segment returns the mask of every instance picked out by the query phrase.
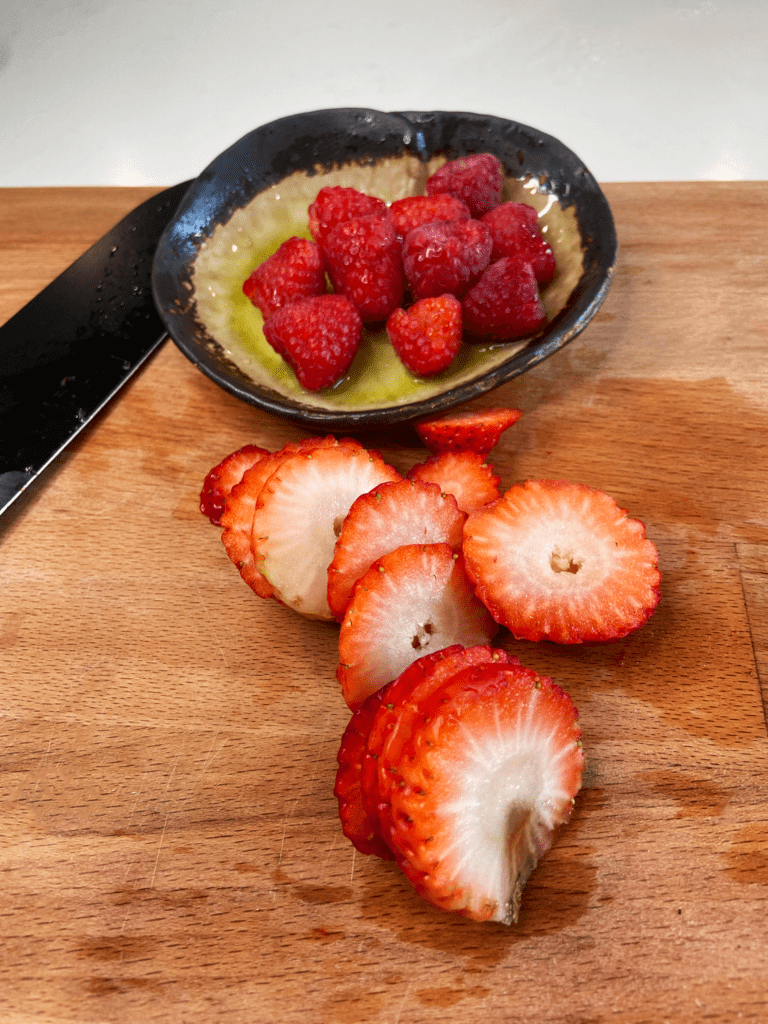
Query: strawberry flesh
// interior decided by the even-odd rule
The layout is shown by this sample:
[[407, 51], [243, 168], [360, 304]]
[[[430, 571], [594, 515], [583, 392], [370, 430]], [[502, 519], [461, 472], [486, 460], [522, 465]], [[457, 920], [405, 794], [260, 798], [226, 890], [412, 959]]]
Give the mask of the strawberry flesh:
[[423, 654], [457, 643], [467, 646], [486, 643], [495, 635], [496, 625], [484, 606], [475, 598], [464, 570], [463, 557], [444, 542], [424, 545], [404, 545], [377, 560], [356, 584], [340, 628], [338, 679], [348, 706], [354, 710], [373, 692], [388, 682]]
[[[402, 783], [401, 762], [403, 748], [412, 736], [420, 706], [435, 690], [460, 671], [473, 665], [489, 663], [498, 664], [519, 663], [517, 658], [511, 658], [504, 651], [483, 645], [467, 648], [456, 645], [446, 649], [431, 657], [422, 658], [407, 670], [384, 690], [385, 696], [370, 728], [364, 763], [366, 774], [366, 799], [373, 797], [380, 836], [388, 843], [392, 826], [391, 803], [393, 789]], [[416, 672], [410, 671], [419, 666]]]
[[499, 407], [461, 412], [421, 421], [416, 424], [416, 430], [421, 440], [431, 453], [470, 451], [486, 456], [498, 443], [503, 433], [518, 421], [522, 415], [521, 410]]
[[337, 620], [342, 621], [356, 583], [378, 558], [405, 544], [447, 543], [457, 551], [461, 546], [465, 514], [459, 510], [454, 498], [441, 492], [437, 484], [401, 480], [383, 483], [355, 500], [343, 522], [328, 571], [328, 603]]
[[307, 452], [322, 447], [333, 447], [340, 443], [360, 448], [359, 443], [350, 439], [339, 441], [331, 435], [321, 438], [308, 438], [297, 443], [289, 442], [280, 451], [267, 455], [259, 460], [243, 474], [242, 480], [234, 486], [225, 500], [225, 507], [219, 522], [223, 528], [222, 542], [230, 559], [238, 569], [242, 578], [257, 595], [266, 599], [274, 596], [273, 588], [256, 566], [256, 555], [253, 539], [253, 523], [256, 505], [264, 485], [286, 458], [299, 452]]
[[328, 568], [333, 558], [335, 543], [343, 521], [355, 499], [385, 481], [400, 479], [400, 474], [385, 463], [381, 457], [357, 444], [336, 443], [332, 446], [303, 451], [286, 457], [264, 484], [259, 494], [253, 516], [252, 537], [256, 568], [270, 584], [277, 600], [308, 618], [333, 619], [327, 599]]
[[219, 525], [225, 506], [226, 499], [236, 485], [240, 483], [246, 471], [256, 463], [270, 454], [267, 450], [255, 445], [248, 444], [230, 454], [207, 474], [200, 495], [200, 511], [215, 525]]
[[465, 525], [463, 551], [477, 594], [494, 616], [518, 638], [532, 640], [546, 639], [566, 644], [619, 639], [645, 623], [660, 599], [658, 557], [655, 545], [646, 537], [644, 523], [628, 517], [612, 497], [596, 489], [564, 481], [528, 480], [509, 489], [499, 500], [470, 514]]
[[522, 890], [533, 868], [552, 844], [556, 828], [569, 819], [582, 780], [584, 763], [577, 713], [568, 695], [550, 681], [519, 665], [482, 664], [461, 670], [422, 700], [397, 763], [401, 777], [391, 789], [390, 827], [386, 837], [399, 865], [420, 895], [432, 904], [479, 921], [489, 920], [509, 924], [517, 920]]
[[[386, 844], [385, 835], [381, 828], [380, 821], [381, 811], [390, 809], [388, 804], [384, 810], [381, 806], [379, 772], [379, 761], [391, 730], [395, 727], [402, 703], [413, 689], [421, 685], [431, 674], [436, 666], [450, 659], [453, 667], [456, 658], [463, 659], [464, 648], [459, 643], [444, 649], [434, 651], [417, 659], [403, 670], [398, 677], [371, 695], [379, 698], [374, 716], [367, 720], [368, 728], [365, 749], [361, 759], [360, 784], [361, 801], [368, 821], [374, 824], [377, 833]], [[368, 697], [359, 711], [373, 698]], [[385, 829], [389, 829], [389, 824], [385, 819]]]
[[501, 479], [494, 474], [492, 467], [485, 462], [484, 456], [472, 451], [446, 451], [429, 457], [424, 463], [415, 466], [407, 473], [408, 479], [437, 484], [443, 493], [453, 496], [461, 512], [469, 513], [496, 499], [500, 496], [499, 484]]
[[339, 806], [339, 815], [344, 834], [360, 852], [389, 860], [394, 859], [391, 850], [379, 833], [378, 816], [371, 814], [363, 798], [361, 783], [362, 770], [370, 731], [387, 689], [385, 687], [369, 696], [351, 718], [343, 734], [337, 757], [339, 766], [333, 791]]

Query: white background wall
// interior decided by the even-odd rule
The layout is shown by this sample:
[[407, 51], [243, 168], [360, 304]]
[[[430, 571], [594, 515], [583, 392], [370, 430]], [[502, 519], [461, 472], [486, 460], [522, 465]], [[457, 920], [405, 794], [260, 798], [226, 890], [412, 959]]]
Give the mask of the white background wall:
[[381, 109], [461, 109], [510, 117], [556, 136], [577, 152], [600, 180], [768, 179], [768, 0], [342, 0], [0, 0], [0, 186], [96, 184], [170, 184], [198, 174], [219, 152], [253, 128], [282, 115], [333, 106], [365, 106]]

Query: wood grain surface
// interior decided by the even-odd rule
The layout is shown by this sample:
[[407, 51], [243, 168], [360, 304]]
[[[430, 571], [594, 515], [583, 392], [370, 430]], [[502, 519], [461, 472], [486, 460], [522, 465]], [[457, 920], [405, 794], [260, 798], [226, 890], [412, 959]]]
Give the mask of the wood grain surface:
[[[487, 1021], [581, 1024], [768, 1021], [768, 329], [768, 183], [608, 184], [621, 247], [618, 272], [605, 306], [583, 335], [535, 369], [475, 404], [511, 404], [525, 413], [492, 456], [504, 486], [526, 477], [562, 477], [605, 489], [645, 524], [661, 555], [663, 601], [646, 627], [615, 645], [564, 648], [518, 642], [502, 631], [498, 643], [569, 690], [580, 710], [588, 768], [576, 812], [528, 883], [518, 926], [480, 925], [433, 909], [418, 898], [392, 864], [357, 855], [340, 831], [332, 792], [337, 745], [348, 716], [335, 680], [337, 628], [308, 621], [250, 592], [227, 559], [217, 531], [197, 511], [203, 476], [223, 455], [249, 441], [274, 450], [302, 432], [223, 393], [168, 342], [0, 524], [0, 1024], [188, 1023], [416, 1024]], [[0, 190], [0, 322], [4, 322], [152, 189]], [[413, 435], [402, 431], [366, 437], [400, 470], [423, 457]]]

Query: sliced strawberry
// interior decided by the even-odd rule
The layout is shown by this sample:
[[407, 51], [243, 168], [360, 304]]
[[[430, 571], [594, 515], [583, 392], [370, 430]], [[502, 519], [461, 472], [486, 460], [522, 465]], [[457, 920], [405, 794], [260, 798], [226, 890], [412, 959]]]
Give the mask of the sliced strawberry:
[[423, 377], [432, 376], [449, 368], [459, 351], [462, 340], [462, 313], [460, 301], [450, 293], [437, 297], [421, 299], [408, 309], [396, 308], [387, 319], [386, 329], [391, 343], [401, 361], [412, 373]]
[[474, 919], [512, 923], [517, 919], [522, 889], [533, 868], [552, 844], [556, 828], [569, 819], [582, 780], [584, 761], [577, 713], [568, 695], [550, 681], [519, 665], [480, 664], [453, 675], [421, 702], [408, 739], [404, 742], [397, 765], [401, 777], [391, 791], [388, 840], [400, 866], [421, 896], [432, 904]]
[[301, 237], [292, 237], [282, 244], [274, 254], [258, 266], [243, 284], [243, 292], [260, 310], [265, 320], [283, 306], [300, 299], [321, 295], [326, 292], [325, 261], [319, 246], [315, 243]]
[[449, 451], [471, 451], [486, 456], [498, 443], [502, 434], [519, 420], [522, 415], [520, 410], [496, 407], [492, 408], [454, 413], [421, 421], [416, 424], [416, 430], [425, 446], [433, 453]]
[[387, 207], [383, 200], [363, 193], [351, 187], [337, 186], [327, 186], [322, 188], [308, 210], [310, 231], [317, 242], [322, 246], [327, 236], [338, 224], [348, 220], [371, 215], [387, 217]]
[[453, 497], [442, 493], [437, 485], [400, 480], [381, 484], [355, 500], [343, 522], [328, 571], [328, 603], [337, 621], [343, 620], [355, 584], [378, 558], [405, 544], [429, 544], [443, 542], [458, 550], [462, 542], [462, 529], [466, 516], [459, 510]]
[[341, 295], [326, 294], [295, 301], [280, 309], [265, 321], [263, 329], [267, 341], [292, 367], [301, 385], [309, 390], [316, 391], [334, 384], [347, 372], [358, 349], [362, 334], [362, 322], [354, 305]]
[[342, 222], [330, 231], [322, 244], [331, 281], [336, 292], [345, 296], [357, 309], [364, 323], [384, 321], [403, 299], [404, 282], [400, 242], [392, 224], [386, 217], [366, 216]]
[[468, 572], [479, 596], [497, 620], [519, 638], [534, 640], [547, 639], [562, 643], [609, 640], [623, 637], [646, 622], [660, 599], [657, 549], [646, 537], [644, 523], [628, 517], [611, 496], [583, 485], [551, 480], [528, 480], [509, 489], [498, 501], [469, 515], [464, 531], [464, 550]]
[[547, 323], [546, 313], [539, 294], [537, 281], [530, 263], [517, 257], [504, 257], [488, 267], [475, 285], [467, 292], [462, 304], [465, 330], [469, 336], [477, 338], [504, 341], [513, 340], [533, 333]]
[[388, 848], [381, 831], [380, 820], [379, 773], [378, 764], [383, 748], [396, 721], [401, 703], [407, 698], [411, 691], [421, 685], [437, 665], [442, 663], [446, 658], [456, 658], [464, 652], [464, 648], [458, 644], [422, 656], [406, 667], [400, 675], [368, 697], [355, 714], [360, 714], [366, 706], [376, 709], [373, 716], [365, 716], [365, 723], [368, 730], [364, 750], [361, 755], [360, 776], [360, 794], [361, 810], [368, 827], [372, 828]]
[[339, 440], [330, 435], [322, 438], [309, 438], [296, 443], [291, 441], [279, 451], [265, 456], [244, 473], [241, 482], [234, 486], [225, 501], [225, 508], [221, 518], [223, 528], [222, 541], [229, 557], [236, 566], [243, 579], [259, 597], [269, 598], [273, 596], [273, 588], [256, 567], [256, 556], [253, 543], [252, 530], [256, 504], [265, 482], [286, 458], [299, 452], [306, 452], [321, 447], [332, 447], [342, 444], [362, 449], [360, 443], [348, 438]]
[[490, 260], [492, 242], [488, 228], [478, 220], [457, 220], [456, 221], [428, 223], [409, 232], [402, 245], [403, 267], [408, 284], [416, 299], [439, 296], [448, 293], [461, 297], [477, 282]]
[[492, 467], [485, 462], [484, 456], [471, 451], [446, 451], [428, 458], [424, 463], [416, 465], [408, 472], [408, 479], [424, 482], [431, 482], [439, 486], [442, 492], [453, 496], [462, 512], [469, 513], [500, 497], [500, 478], [494, 474]]
[[333, 619], [327, 599], [328, 570], [342, 523], [355, 499], [383, 482], [401, 479], [400, 475], [377, 454], [357, 446], [339, 444], [288, 455], [261, 487], [253, 517], [252, 534], [256, 569], [267, 579], [279, 601], [309, 618]]
[[258, 461], [270, 455], [269, 451], [258, 446], [248, 444], [230, 454], [207, 474], [200, 495], [200, 512], [209, 518], [212, 524], [219, 525], [225, 506], [225, 501], [234, 486], [240, 482], [245, 472]]
[[437, 194], [430, 196], [416, 195], [393, 201], [389, 207], [389, 216], [399, 237], [403, 240], [410, 231], [427, 223], [438, 221], [469, 220], [471, 216], [469, 209], [460, 199], [444, 194]]
[[542, 238], [538, 224], [538, 216], [534, 208], [524, 203], [507, 202], [491, 210], [482, 217], [482, 221], [490, 230], [493, 243], [491, 260], [496, 261], [504, 257], [511, 256], [521, 257], [532, 265], [537, 281], [541, 284], [547, 284], [552, 280], [556, 268], [555, 259], [551, 246]]
[[340, 629], [338, 677], [346, 703], [354, 710], [373, 692], [396, 676], [421, 655], [457, 643], [467, 646], [486, 643], [495, 635], [496, 627], [486, 608], [474, 597], [464, 570], [462, 557], [446, 543], [425, 545], [405, 545], [378, 559], [356, 584]]
[[[486, 645], [464, 648], [457, 645], [440, 652], [440, 656], [432, 659], [421, 659], [408, 669], [395, 681], [380, 691], [385, 695], [370, 727], [364, 761], [367, 789], [366, 800], [373, 794], [379, 834], [387, 845], [392, 826], [391, 809], [392, 790], [403, 783], [400, 765], [404, 745], [412, 736], [421, 705], [432, 693], [463, 669], [480, 664], [520, 664], [517, 658], [511, 658], [503, 651]], [[419, 666], [418, 672], [407, 678], [415, 666]]]
[[474, 217], [481, 217], [501, 202], [503, 175], [501, 162], [489, 152], [460, 158], [448, 162], [436, 171], [426, 182], [426, 191], [429, 196], [442, 193], [452, 195], [465, 203]]
[[394, 859], [391, 851], [379, 834], [378, 816], [370, 814], [363, 799], [361, 787], [361, 777], [369, 732], [378, 711], [387, 688], [385, 687], [370, 696], [352, 716], [343, 735], [337, 757], [339, 765], [334, 786], [334, 794], [338, 801], [340, 818], [344, 834], [360, 852], [390, 860]]

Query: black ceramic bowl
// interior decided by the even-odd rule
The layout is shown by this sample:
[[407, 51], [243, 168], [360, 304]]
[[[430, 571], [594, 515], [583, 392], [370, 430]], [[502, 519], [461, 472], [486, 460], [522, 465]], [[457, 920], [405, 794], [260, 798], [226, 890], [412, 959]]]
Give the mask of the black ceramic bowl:
[[[601, 189], [579, 158], [556, 139], [518, 123], [491, 116], [457, 112], [384, 112], [346, 107], [294, 115], [255, 129], [220, 155], [194, 181], [160, 241], [153, 267], [153, 291], [160, 314], [175, 343], [210, 379], [246, 402], [314, 429], [347, 430], [408, 421], [440, 412], [483, 394], [532, 367], [581, 333], [603, 302], [614, 272], [617, 244], [612, 215]], [[348, 375], [334, 387], [313, 393], [300, 388], [291, 370], [264, 341], [260, 314], [242, 294], [242, 284], [253, 268], [293, 234], [307, 234], [307, 207], [322, 186], [345, 184], [390, 201], [423, 191], [426, 178], [446, 159], [487, 151], [499, 157], [505, 171], [504, 200], [524, 201], [538, 208], [540, 225], [557, 258], [557, 274], [542, 296], [549, 317], [546, 327], [521, 343], [465, 344], [451, 369], [430, 379], [412, 377], [400, 363], [382, 331], [368, 331]]]

